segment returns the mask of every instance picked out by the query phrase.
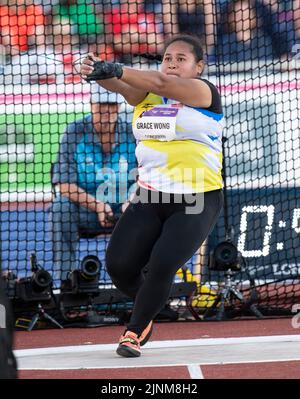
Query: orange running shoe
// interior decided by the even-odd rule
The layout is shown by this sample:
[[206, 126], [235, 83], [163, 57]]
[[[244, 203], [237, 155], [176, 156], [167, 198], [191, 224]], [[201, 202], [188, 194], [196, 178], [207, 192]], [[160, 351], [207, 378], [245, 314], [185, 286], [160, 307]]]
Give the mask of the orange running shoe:
[[153, 321], [151, 320], [149, 324], [147, 326], [143, 331], [139, 337], [138, 337], [140, 342], [140, 346], [144, 346], [148, 341], [151, 336], [153, 329]]
[[117, 354], [124, 357], [138, 357], [141, 355], [140, 346], [140, 342], [138, 336], [138, 335], [133, 332], [127, 330], [125, 334], [121, 336], [117, 350]]

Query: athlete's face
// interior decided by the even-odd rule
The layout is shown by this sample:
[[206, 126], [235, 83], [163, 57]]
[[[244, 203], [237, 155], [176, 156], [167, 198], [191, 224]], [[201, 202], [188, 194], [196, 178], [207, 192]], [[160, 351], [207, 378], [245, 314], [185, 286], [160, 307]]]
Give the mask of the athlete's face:
[[183, 78], [195, 78], [201, 74], [203, 70], [204, 66], [204, 62], [202, 61], [197, 62], [194, 54], [191, 45], [183, 41], [176, 41], [168, 46], [165, 52], [161, 66], [161, 72], [162, 72], [168, 75], [171, 75]]

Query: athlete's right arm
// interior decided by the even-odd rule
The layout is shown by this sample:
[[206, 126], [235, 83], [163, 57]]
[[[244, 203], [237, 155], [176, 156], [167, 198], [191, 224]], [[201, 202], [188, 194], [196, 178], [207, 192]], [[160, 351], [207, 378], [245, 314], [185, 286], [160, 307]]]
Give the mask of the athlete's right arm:
[[[141, 102], [147, 95], [147, 91], [135, 88], [124, 82], [123, 82], [116, 78], [110, 78], [112, 79], [100, 80], [96, 82], [107, 90], [121, 94], [130, 105], [135, 106]], [[101, 59], [97, 57], [90, 53], [89, 53], [87, 57], [83, 59], [81, 66], [80, 72], [83, 78], [87, 77], [91, 73], [93, 72], [93, 61], [101, 61]]]

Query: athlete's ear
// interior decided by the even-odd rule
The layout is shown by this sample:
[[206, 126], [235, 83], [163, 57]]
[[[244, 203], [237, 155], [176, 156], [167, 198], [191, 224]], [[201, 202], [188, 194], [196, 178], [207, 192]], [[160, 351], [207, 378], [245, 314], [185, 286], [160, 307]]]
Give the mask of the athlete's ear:
[[204, 69], [205, 63], [204, 65], [204, 60], [200, 60], [197, 64], [198, 76], [202, 76], [201, 75]]

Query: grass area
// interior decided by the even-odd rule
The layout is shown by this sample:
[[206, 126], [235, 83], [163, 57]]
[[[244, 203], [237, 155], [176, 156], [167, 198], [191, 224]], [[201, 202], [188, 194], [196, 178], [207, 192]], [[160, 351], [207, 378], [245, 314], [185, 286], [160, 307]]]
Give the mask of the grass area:
[[27, 162], [24, 154], [19, 154], [16, 159], [10, 162], [4, 161], [0, 162], [0, 182], [1, 192], [10, 191], [22, 191], [26, 189], [34, 190], [36, 186], [46, 185], [50, 185], [50, 170], [51, 164], [55, 159], [59, 144], [61, 134], [64, 132], [66, 125], [74, 121], [83, 117], [83, 113], [76, 113], [71, 113], [22, 114], [15, 115], [11, 114], [0, 116], [0, 145], [3, 151], [9, 145], [16, 143], [32, 148], [34, 152], [33, 157], [26, 154]]

